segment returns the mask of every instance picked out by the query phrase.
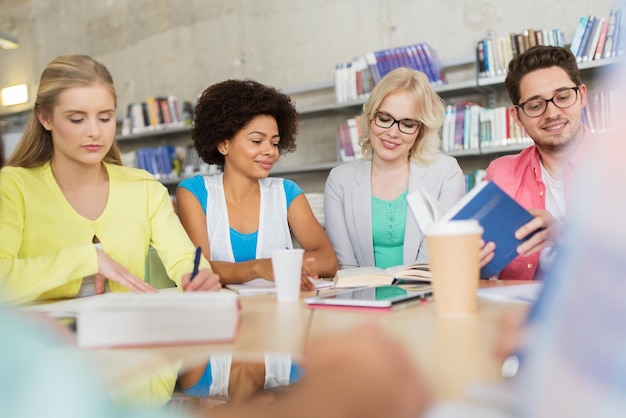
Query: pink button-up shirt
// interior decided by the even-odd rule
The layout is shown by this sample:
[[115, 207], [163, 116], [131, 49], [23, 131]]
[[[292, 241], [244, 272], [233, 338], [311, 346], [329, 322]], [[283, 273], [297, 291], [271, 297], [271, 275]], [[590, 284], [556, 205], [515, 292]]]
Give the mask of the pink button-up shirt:
[[[545, 203], [546, 187], [542, 179], [539, 153], [537, 147], [533, 145], [525, 149], [518, 154], [503, 156], [490, 163], [486, 173], [486, 179], [493, 181], [521, 205], [527, 209], [545, 209]], [[537, 268], [539, 263], [540, 251], [528, 256], [518, 256], [499, 274], [498, 278], [504, 280], [532, 280], [538, 278]], [[593, 146], [594, 136], [586, 129], [577, 151], [567, 167], [565, 176], [566, 194], [573, 178], [580, 171], [581, 161], [589, 154], [588, 150]]]

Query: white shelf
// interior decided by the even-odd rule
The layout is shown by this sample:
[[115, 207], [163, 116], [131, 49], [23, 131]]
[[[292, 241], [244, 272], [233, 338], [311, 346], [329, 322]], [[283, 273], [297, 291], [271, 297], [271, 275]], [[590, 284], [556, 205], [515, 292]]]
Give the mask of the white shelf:
[[327, 171], [344, 163], [336, 161], [334, 162], [322, 163], [310, 165], [303, 166], [281, 167], [277, 167], [273, 169], [270, 173], [272, 175], [277, 175], [292, 174], [312, 172], [319, 171]]
[[145, 139], [154, 138], [159, 138], [168, 136], [172, 136], [190, 132], [193, 126], [189, 125], [185, 125], [183, 126], [171, 126], [173, 127], [164, 126], [154, 129], [147, 130], [142, 132], [126, 135], [117, 135], [115, 139], [119, 142], [123, 142], [140, 141]]
[[[580, 63], [578, 63], [578, 67], [581, 72], [597, 68], [619, 64], [624, 64], [625, 62], [624, 57], [617, 57], [615, 58], [606, 58]], [[477, 81], [477, 87], [485, 87], [489, 86], [500, 85], [504, 83], [506, 75], [499, 75], [501, 76], [489, 77], [479, 77]]]

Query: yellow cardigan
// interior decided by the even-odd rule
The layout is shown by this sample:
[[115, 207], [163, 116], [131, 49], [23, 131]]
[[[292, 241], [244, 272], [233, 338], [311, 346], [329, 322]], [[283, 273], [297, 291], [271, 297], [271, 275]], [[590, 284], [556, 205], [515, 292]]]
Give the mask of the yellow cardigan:
[[[74, 297], [77, 293], [83, 278], [98, 272], [97, 254], [92, 242], [94, 235], [101, 241], [104, 251], [138, 277], [144, 279], [146, 258], [150, 244], [156, 249], [166, 268], [168, 275], [179, 285], [182, 274], [192, 272], [195, 250], [175, 213], [167, 189], [146, 171], [105, 164], [109, 178], [109, 195], [105, 209], [98, 219], [92, 221], [79, 215], [68, 202], [53, 177], [49, 164], [33, 169], [5, 167], [0, 171], [0, 297], [13, 304], [45, 299]], [[113, 400], [118, 404], [130, 404], [136, 406], [160, 406], [169, 400], [175, 384], [179, 364], [171, 364], [154, 371], [144, 379], [138, 378], [136, 387]], [[110, 291], [128, 291], [128, 289], [110, 280]], [[206, 259], [201, 259], [201, 268], [210, 266]]]
[[[138, 277], [144, 279], [146, 258], [150, 244], [156, 249], [166, 268], [168, 274], [178, 285], [183, 274], [193, 270], [194, 248], [174, 211], [170, 198], [165, 187], [146, 171], [105, 163], [109, 178], [109, 195], [105, 209], [97, 220], [89, 220], [78, 214], [68, 202], [54, 179], [49, 163], [32, 169], [5, 166], [0, 172], [0, 290], [3, 299], [11, 303], [18, 303], [47, 299], [73, 297], [77, 294], [83, 278], [98, 272], [97, 254], [92, 242], [94, 235], [98, 237], [106, 253]], [[116, 282], [110, 281], [110, 290], [114, 292], [129, 290]], [[208, 262], [202, 258], [201, 267], [209, 267]]]

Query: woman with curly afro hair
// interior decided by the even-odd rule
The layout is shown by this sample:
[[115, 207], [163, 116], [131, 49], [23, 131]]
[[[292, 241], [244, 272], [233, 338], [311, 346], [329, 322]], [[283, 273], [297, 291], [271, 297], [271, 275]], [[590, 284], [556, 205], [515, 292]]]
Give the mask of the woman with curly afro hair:
[[[199, 246], [223, 284], [247, 282], [256, 278], [274, 279], [270, 252], [276, 249], [293, 248], [292, 233], [305, 251], [301, 279], [301, 289], [313, 291], [314, 287], [307, 276], [334, 277], [338, 266], [338, 262], [326, 233], [315, 217], [301, 189], [291, 180], [269, 177], [270, 171], [281, 154], [294, 151], [298, 117], [294, 104], [289, 97], [272, 88], [251, 80], [228, 80], [208, 87], [202, 94], [196, 106], [192, 139], [200, 157], [208, 164], [216, 164], [223, 167], [223, 174], [208, 176], [197, 176], [183, 180], [177, 190], [178, 212], [182, 223], [194, 243]], [[231, 372], [231, 356], [212, 356], [204, 367], [192, 367], [180, 375], [182, 389], [190, 396], [203, 397], [213, 394], [225, 395], [236, 401], [268, 388], [293, 382], [299, 378], [300, 370], [289, 354], [267, 357], [265, 366], [251, 368], [243, 375]]]
[[287, 96], [270, 87], [251, 80], [228, 80], [208, 87], [200, 97], [195, 109], [195, 124], [191, 134], [196, 149], [205, 163], [223, 166], [223, 174], [211, 176], [197, 176], [183, 180], [176, 191], [179, 216], [192, 241], [202, 248], [203, 253], [220, 276], [223, 284], [242, 283], [257, 278], [273, 279], [271, 250], [292, 247], [291, 233], [305, 251], [301, 287], [306, 290], [314, 288], [306, 276], [334, 277], [338, 263], [330, 242], [322, 227], [316, 219], [301, 189], [291, 180], [269, 177], [270, 171], [282, 154], [295, 150], [298, 116], [293, 101]]

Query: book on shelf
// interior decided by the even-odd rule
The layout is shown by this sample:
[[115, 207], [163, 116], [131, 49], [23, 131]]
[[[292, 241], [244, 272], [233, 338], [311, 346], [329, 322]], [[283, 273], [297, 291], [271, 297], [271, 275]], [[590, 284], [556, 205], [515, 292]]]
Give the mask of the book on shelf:
[[622, 35], [621, 34], [623, 26], [624, 12], [625, 11], [624, 7], [614, 9], [615, 21], [614, 33], [613, 33], [611, 49], [610, 57], [615, 57], [623, 55]]
[[336, 64], [334, 74], [335, 98], [337, 103], [347, 103], [365, 100], [377, 82], [389, 72], [398, 67], [408, 67], [423, 72], [434, 86], [447, 82], [444, 69], [435, 50], [425, 43], [417, 44], [395, 47], [367, 53], [362, 57], [358, 57], [349, 62]]
[[482, 40], [477, 41], [476, 50], [477, 69], [479, 77], [487, 77], [486, 61], [485, 52], [485, 39], [480, 39]]
[[596, 21], [595, 15], [589, 15], [586, 23], [586, 27], [582, 37], [580, 46], [576, 55], [575, 54], [577, 62], [583, 62], [583, 57], [585, 54], [589, 45], [593, 30], [594, 25]]
[[590, 16], [581, 16], [580, 18], [570, 45], [570, 50], [574, 56], [577, 56], [579, 50], [581, 45], [583, 36], [587, 26], [587, 22]]
[[570, 50], [575, 56], [578, 63], [589, 62], [589, 61], [619, 56], [619, 33], [621, 29], [621, 16], [623, 13], [623, 7], [611, 9], [608, 17], [593, 15], [581, 16], [580, 18], [570, 46]]
[[616, 27], [616, 15], [617, 9], [611, 9], [608, 21], [607, 30], [605, 42], [602, 53], [602, 58], [611, 58], [612, 47], [614, 40], [615, 31]]
[[354, 158], [352, 146], [350, 142], [349, 135], [350, 135], [349, 130], [347, 123], [342, 123], [337, 126], [337, 145], [338, 161], [345, 162], [353, 160]]
[[158, 178], [168, 178], [179, 174], [181, 163], [175, 147], [171, 146], [160, 146], [156, 147], [147, 147], [136, 149], [136, 167], [147, 171]]
[[610, 132], [615, 123], [617, 122], [619, 117], [614, 109], [618, 109], [619, 95], [618, 90], [612, 89], [610, 90], [601, 90], [588, 93], [587, 100], [587, 104], [583, 109], [583, 123], [588, 127], [591, 132], [598, 133], [605, 133]]
[[[190, 125], [192, 122], [193, 109], [190, 102], [181, 100], [175, 96], [170, 95], [168, 96], [152, 96], [141, 102], [128, 104], [123, 128], [122, 135], [136, 134], [150, 131]], [[185, 108], [191, 113], [185, 114]]]
[[603, 51], [606, 41], [606, 37], [608, 29], [609, 20], [603, 18], [602, 23], [600, 30], [596, 48], [592, 59], [596, 60], [602, 58]]
[[347, 119], [345, 123], [339, 124], [337, 128], [337, 142], [339, 161], [344, 162], [362, 158], [360, 142], [359, 143], [360, 133], [360, 115], [355, 116]]
[[458, 202], [447, 211], [442, 207], [436, 199], [423, 189], [419, 189], [407, 195], [407, 200], [410, 210], [422, 232], [426, 234], [434, 223], [452, 220], [464, 220], [473, 219], [478, 221], [483, 229], [483, 241], [488, 242], [494, 242], [496, 246], [493, 260], [481, 269], [480, 277], [484, 278], [495, 276], [517, 256], [517, 247], [532, 235], [527, 236], [523, 241], [515, 238], [515, 231], [534, 218], [531, 214], [492, 181], [485, 181], [477, 185]]
[[334, 280], [334, 288], [343, 288], [367, 286], [376, 286], [396, 284], [405, 284], [410, 285], [427, 284], [431, 282], [431, 273], [428, 264], [420, 263], [404, 265], [395, 266], [384, 269], [372, 266], [368, 267], [358, 267], [338, 270]]
[[170, 125], [177, 121], [172, 117], [176, 115], [172, 115], [169, 102], [167, 97], [158, 96], [160, 97], [154, 97], [159, 107], [160, 119], [161, 123], [166, 125]]
[[444, 152], [474, 151], [481, 152], [488, 152], [491, 148], [531, 144], [531, 140], [524, 131], [515, 124], [509, 107], [484, 108], [477, 104], [467, 101], [447, 106], [442, 127], [442, 148]]
[[229, 342], [236, 338], [239, 321], [239, 306], [237, 294], [227, 290], [216, 292], [182, 292], [175, 288], [153, 293], [111, 293], [83, 298], [39, 304], [22, 308], [24, 310], [42, 313], [55, 318], [76, 318], [77, 343], [80, 347], [89, 348], [165, 345]]
[[186, 174], [191, 174], [195, 172], [199, 172], [202, 162], [199, 155], [197, 151], [193, 145], [188, 145], [185, 149], [185, 153], [182, 166], [183, 172]]
[[588, 44], [587, 44], [583, 55], [581, 59], [583, 63], [585, 62], [593, 60], [599, 39], [602, 26], [605, 18], [599, 16], [595, 17], [593, 26], [590, 35]]
[[[246, 296], [262, 294], [269, 294], [276, 293], [276, 287], [274, 282], [272, 281], [261, 278], [257, 278], [244, 283], [234, 284], [228, 284], [224, 286], [242, 296]], [[309, 279], [314, 285], [316, 290], [330, 289], [334, 287], [333, 281], [322, 279], [314, 279], [309, 277]]]
[[428, 64], [432, 67], [433, 77], [436, 85], [440, 85], [448, 83], [445, 70], [437, 52], [433, 47], [432, 49], [428, 43], [422, 43], [417, 45], [424, 51], [427, 58]]
[[480, 40], [476, 44], [476, 67], [479, 78], [486, 78], [506, 74], [510, 60], [535, 45], [541, 45], [564, 46], [564, 33], [559, 29], [539, 29], [529, 28], [517, 33], [513, 32], [506, 36], [498, 36], [491, 30], [488, 31], [486, 37]]

